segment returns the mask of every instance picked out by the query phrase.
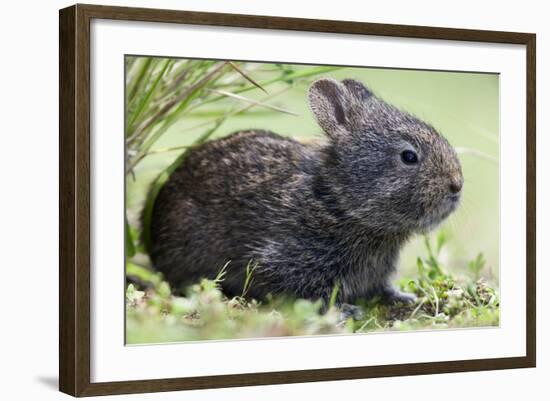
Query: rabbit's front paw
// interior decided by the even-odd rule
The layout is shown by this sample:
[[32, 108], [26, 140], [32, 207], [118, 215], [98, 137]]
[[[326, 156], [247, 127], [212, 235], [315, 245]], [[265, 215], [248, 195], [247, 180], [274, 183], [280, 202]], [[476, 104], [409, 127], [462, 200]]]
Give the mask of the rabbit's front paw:
[[414, 304], [417, 300], [417, 296], [411, 293], [402, 292], [392, 287], [386, 287], [382, 292], [382, 298], [385, 303], [391, 304], [395, 303], [410, 304]]
[[347, 319], [351, 318], [356, 321], [360, 320], [362, 319], [364, 315], [362, 309], [358, 306], [345, 303], [343, 303], [339, 306], [340, 314], [340, 320], [343, 321], [347, 320]]

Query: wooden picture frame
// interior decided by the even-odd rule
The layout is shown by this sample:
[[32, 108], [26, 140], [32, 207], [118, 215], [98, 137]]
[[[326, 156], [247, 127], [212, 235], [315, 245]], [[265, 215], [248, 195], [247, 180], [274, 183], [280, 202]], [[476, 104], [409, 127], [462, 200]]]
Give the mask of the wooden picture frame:
[[[75, 396], [85, 396], [275, 384], [458, 372], [534, 367], [536, 362], [536, 278], [535, 255], [536, 246], [535, 129], [536, 114], [535, 105], [535, 59], [536, 39], [535, 34], [353, 22], [164, 10], [86, 5], [80, 4], [60, 10], [59, 23], [60, 31], [59, 110], [60, 132], [60, 195], [59, 211], [60, 215], [59, 370], [59, 387], [62, 392]], [[90, 374], [91, 353], [90, 312], [90, 211], [90, 23], [91, 19], [101, 19], [199, 25], [350, 34], [446, 40], [526, 45], [527, 110], [526, 127], [527, 162], [526, 271], [526, 356], [513, 357], [358, 367], [352, 367], [242, 374], [91, 383]]]

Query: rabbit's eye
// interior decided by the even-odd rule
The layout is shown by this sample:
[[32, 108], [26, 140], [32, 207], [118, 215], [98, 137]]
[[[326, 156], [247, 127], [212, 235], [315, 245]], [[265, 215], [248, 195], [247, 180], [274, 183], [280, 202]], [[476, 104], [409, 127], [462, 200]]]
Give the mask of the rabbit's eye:
[[401, 153], [401, 158], [404, 163], [409, 165], [418, 163], [418, 156], [414, 151], [410, 150], [406, 150]]

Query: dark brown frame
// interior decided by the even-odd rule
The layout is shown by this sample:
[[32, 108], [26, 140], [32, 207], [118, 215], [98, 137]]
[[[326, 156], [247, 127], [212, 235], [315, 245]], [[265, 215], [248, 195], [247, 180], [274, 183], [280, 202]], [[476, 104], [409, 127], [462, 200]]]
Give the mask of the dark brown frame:
[[[60, 33], [59, 108], [60, 134], [60, 211], [59, 374], [59, 387], [61, 391], [74, 396], [81, 396], [259, 385], [397, 376], [532, 367], [536, 366], [536, 267], [535, 262], [536, 240], [536, 186], [535, 146], [536, 94], [536, 34], [505, 32], [321, 20], [245, 15], [86, 5], [79, 4], [60, 10], [59, 18]], [[526, 45], [527, 97], [527, 190], [526, 327], [526, 356], [519, 357], [421, 363], [244, 374], [95, 383], [90, 383], [90, 107], [90, 22], [92, 18], [219, 26], [401, 37], [517, 44]]]

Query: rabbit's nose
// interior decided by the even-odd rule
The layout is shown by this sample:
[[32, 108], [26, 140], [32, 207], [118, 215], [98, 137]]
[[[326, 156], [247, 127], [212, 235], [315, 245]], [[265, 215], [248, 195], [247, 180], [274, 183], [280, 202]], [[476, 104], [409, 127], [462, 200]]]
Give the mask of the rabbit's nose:
[[460, 192], [462, 188], [463, 184], [463, 181], [460, 179], [453, 179], [450, 184], [449, 187], [450, 191], [454, 194], [456, 194]]

